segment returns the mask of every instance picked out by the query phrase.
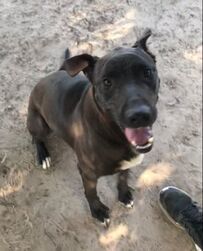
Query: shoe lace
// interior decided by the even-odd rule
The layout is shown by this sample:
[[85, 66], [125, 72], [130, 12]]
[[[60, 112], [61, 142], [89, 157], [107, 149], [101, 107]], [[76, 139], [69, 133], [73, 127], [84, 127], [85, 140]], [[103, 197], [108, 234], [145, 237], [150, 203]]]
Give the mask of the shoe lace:
[[189, 235], [193, 238], [194, 242], [202, 248], [203, 248], [203, 215], [202, 208], [198, 206], [199, 205], [195, 202], [193, 202], [193, 203], [181, 211], [179, 221], [181, 225], [185, 228]]

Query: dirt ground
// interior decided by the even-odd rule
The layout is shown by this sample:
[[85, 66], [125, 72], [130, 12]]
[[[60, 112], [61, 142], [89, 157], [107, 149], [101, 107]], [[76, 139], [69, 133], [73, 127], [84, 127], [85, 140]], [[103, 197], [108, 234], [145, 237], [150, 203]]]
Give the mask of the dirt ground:
[[[185, 233], [177, 229], [164, 218], [157, 204], [158, 191], [166, 185], [175, 185], [189, 192], [198, 202], [202, 203], [201, 130], [201, 0], [186, 0], [149, 1], [133, 0], [120, 1], [107, 0], [48, 0], [0, 0], [0, 7], [0, 251], [103, 251], [194, 251], [193, 245]], [[135, 205], [132, 210], [127, 210], [117, 202], [116, 175], [100, 179], [98, 190], [102, 201], [111, 208], [112, 225], [106, 230], [91, 218], [88, 206], [85, 198], [81, 179], [76, 166], [77, 160], [72, 150], [60, 140], [54, 137], [49, 138], [53, 163], [52, 170], [45, 172], [36, 167], [35, 151], [26, 128], [27, 105], [30, 91], [40, 78], [58, 69], [61, 63], [64, 49], [70, 46], [72, 54], [87, 52], [103, 56], [108, 50], [117, 46], [131, 46], [137, 38], [146, 28], [152, 28], [153, 34], [149, 42], [149, 47], [157, 57], [159, 73], [161, 78], [161, 88], [159, 104], [159, 117], [154, 129], [155, 145], [152, 151], [146, 155], [144, 163], [131, 171], [131, 184], [134, 189]]]

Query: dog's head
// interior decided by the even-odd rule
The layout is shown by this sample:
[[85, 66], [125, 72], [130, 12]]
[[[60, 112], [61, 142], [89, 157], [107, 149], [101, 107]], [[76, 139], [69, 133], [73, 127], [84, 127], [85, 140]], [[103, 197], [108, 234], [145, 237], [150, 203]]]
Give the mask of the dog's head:
[[146, 43], [147, 40], [152, 33], [148, 31], [138, 40], [132, 48], [128, 48], [120, 47], [113, 50], [105, 56], [100, 58], [85, 54], [79, 55], [71, 58], [66, 61], [66, 69], [70, 75], [74, 76], [81, 71], [83, 71], [93, 85], [94, 93], [96, 102], [103, 111], [107, 112], [121, 129], [130, 143], [136, 147], [136, 151], [141, 152], [146, 152], [152, 149], [153, 139], [151, 130], [152, 126], [156, 119], [157, 115], [156, 103], [158, 99], [159, 79], [156, 67], [155, 57], [148, 49]]

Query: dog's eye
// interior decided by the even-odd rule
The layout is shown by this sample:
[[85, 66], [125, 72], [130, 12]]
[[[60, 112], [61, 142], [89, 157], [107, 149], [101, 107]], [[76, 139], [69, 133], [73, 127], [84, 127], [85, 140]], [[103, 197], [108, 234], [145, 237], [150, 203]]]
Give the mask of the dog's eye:
[[107, 80], [109, 79], [104, 79], [103, 82], [105, 87], [111, 87], [112, 84], [111, 81]]
[[144, 72], [144, 77], [147, 79], [151, 79], [152, 77], [152, 70], [150, 69], [145, 69]]

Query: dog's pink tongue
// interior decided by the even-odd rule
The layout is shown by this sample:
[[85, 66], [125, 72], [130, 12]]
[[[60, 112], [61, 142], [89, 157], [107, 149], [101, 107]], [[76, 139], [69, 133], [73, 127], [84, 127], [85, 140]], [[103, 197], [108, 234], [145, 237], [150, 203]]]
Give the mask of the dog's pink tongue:
[[140, 145], [146, 145], [144, 144], [148, 143], [149, 138], [153, 137], [152, 136], [152, 133], [150, 127], [143, 127], [139, 128], [125, 128], [125, 135], [128, 140], [131, 144]]

